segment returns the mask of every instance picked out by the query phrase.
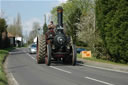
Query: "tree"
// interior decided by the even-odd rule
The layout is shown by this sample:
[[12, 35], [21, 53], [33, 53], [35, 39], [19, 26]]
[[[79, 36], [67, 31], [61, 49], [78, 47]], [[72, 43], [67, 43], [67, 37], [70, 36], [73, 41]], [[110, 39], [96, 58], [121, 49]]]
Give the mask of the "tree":
[[22, 30], [21, 21], [21, 17], [19, 13], [17, 14], [16, 23], [16, 29], [17, 35], [22, 37]]
[[97, 26], [100, 30], [100, 34], [104, 42], [104, 44], [108, 52], [111, 57], [111, 60], [117, 62], [127, 63], [128, 61], [128, 31], [127, 26], [128, 28], [128, 1], [126, 0], [97, 0], [96, 5], [96, 16]]
[[44, 15], [44, 22], [45, 20], [43, 27], [43, 34], [45, 34], [47, 32], [48, 28], [46, 22], [46, 15]]
[[[5, 32], [6, 32], [7, 25], [5, 19], [4, 18], [0, 18], [0, 48], [3, 46], [2, 41], [2, 33]], [[7, 37], [7, 34], [6, 35]]]
[[13, 24], [9, 25], [8, 30], [7, 28], [8, 32], [9, 32], [15, 36], [19, 36], [22, 37], [23, 36], [22, 33], [22, 26], [20, 14], [17, 14], [17, 18], [13, 20]]
[[1, 33], [5, 31], [7, 26], [6, 22], [4, 18], [0, 18], [0, 33]]
[[34, 38], [38, 35], [38, 29], [40, 28], [40, 24], [37, 22], [33, 22], [33, 25], [32, 30], [29, 34], [29, 40], [27, 40], [31, 43], [32, 43]]

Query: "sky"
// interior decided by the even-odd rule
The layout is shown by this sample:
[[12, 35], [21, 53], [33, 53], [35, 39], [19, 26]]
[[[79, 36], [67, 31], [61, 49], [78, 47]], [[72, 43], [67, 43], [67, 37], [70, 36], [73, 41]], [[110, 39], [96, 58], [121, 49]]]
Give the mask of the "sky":
[[50, 11], [51, 11], [53, 7], [58, 6], [62, 3], [64, 3], [68, 0], [0, 0], [0, 10], [1, 8], [0, 14], [1, 16], [1, 12], [4, 12], [4, 17], [5, 17], [8, 24], [12, 24], [13, 23], [13, 19], [16, 18], [17, 14], [19, 13], [21, 17], [21, 20], [23, 29], [23, 33], [24, 35], [29, 34], [29, 33], [32, 29], [33, 22], [39, 22], [42, 27], [44, 23], [44, 14], [46, 14], [47, 18], [47, 23], [49, 23], [50, 19], [51, 18], [49, 18], [51, 14], [50, 15]]

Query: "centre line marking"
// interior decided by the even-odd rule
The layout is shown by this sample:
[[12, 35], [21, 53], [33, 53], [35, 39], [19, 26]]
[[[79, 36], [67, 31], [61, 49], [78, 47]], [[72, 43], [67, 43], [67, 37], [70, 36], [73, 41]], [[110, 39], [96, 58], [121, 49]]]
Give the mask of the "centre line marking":
[[61, 69], [53, 66], [50, 66], [50, 67], [55, 69], [61, 71], [71, 74], [72, 72]]
[[108, 85], [115, 85], [104, 81], [99, 80], [89, 77], [84, 77], [87, 79], [95, 81]]
[[36, 59], [34, 57], [30, 57], [34, 60]]
[[[26, 54], [34, 60], [36, 60], [34, 57], [27, 53]], [[25, 50], [24, 52], [26, 52]]]

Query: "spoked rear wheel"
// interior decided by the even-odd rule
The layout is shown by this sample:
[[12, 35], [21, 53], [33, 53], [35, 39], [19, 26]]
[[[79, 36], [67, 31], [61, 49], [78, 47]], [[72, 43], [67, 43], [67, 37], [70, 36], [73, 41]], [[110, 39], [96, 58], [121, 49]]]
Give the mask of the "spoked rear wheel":
[[47, 44], [47, 56], [45, 57], [45, 61], [46, 65], [50, 66], [51, 64], [51, 55], [52, 57], [51, 52], [51, 45], [49, 44]]
[[45, 62], [46, 50], [46, 45], [45, 36], [41, 35], [43, 36], [38, 37], [37, 40], [37, 63], [40, 64]]

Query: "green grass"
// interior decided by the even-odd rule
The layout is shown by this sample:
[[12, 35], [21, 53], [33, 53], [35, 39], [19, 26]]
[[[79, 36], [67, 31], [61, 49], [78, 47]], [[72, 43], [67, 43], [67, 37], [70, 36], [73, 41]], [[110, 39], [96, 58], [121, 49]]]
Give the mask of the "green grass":
[[8, 84], [5, 72], [4, 71], [3, 64], [2, 63], [5, 56], [7, 56], [8, 52], [12, 50], [14, 48], [6, 48], [8, 49], [0, 50], [0, 85], [8, 85]]
[[[111, 64], [124, 66], [128, 66], [128, 64], [124, 64], [113, 62], [108, 60], [98, 59], [96, 57], [93, 57], [89, 58], [83, 58], [83, 59], [92, 61], [104, 63]], [[82, 58], [81, 54], [77, 54], [78, 59], [79, 58]]]

